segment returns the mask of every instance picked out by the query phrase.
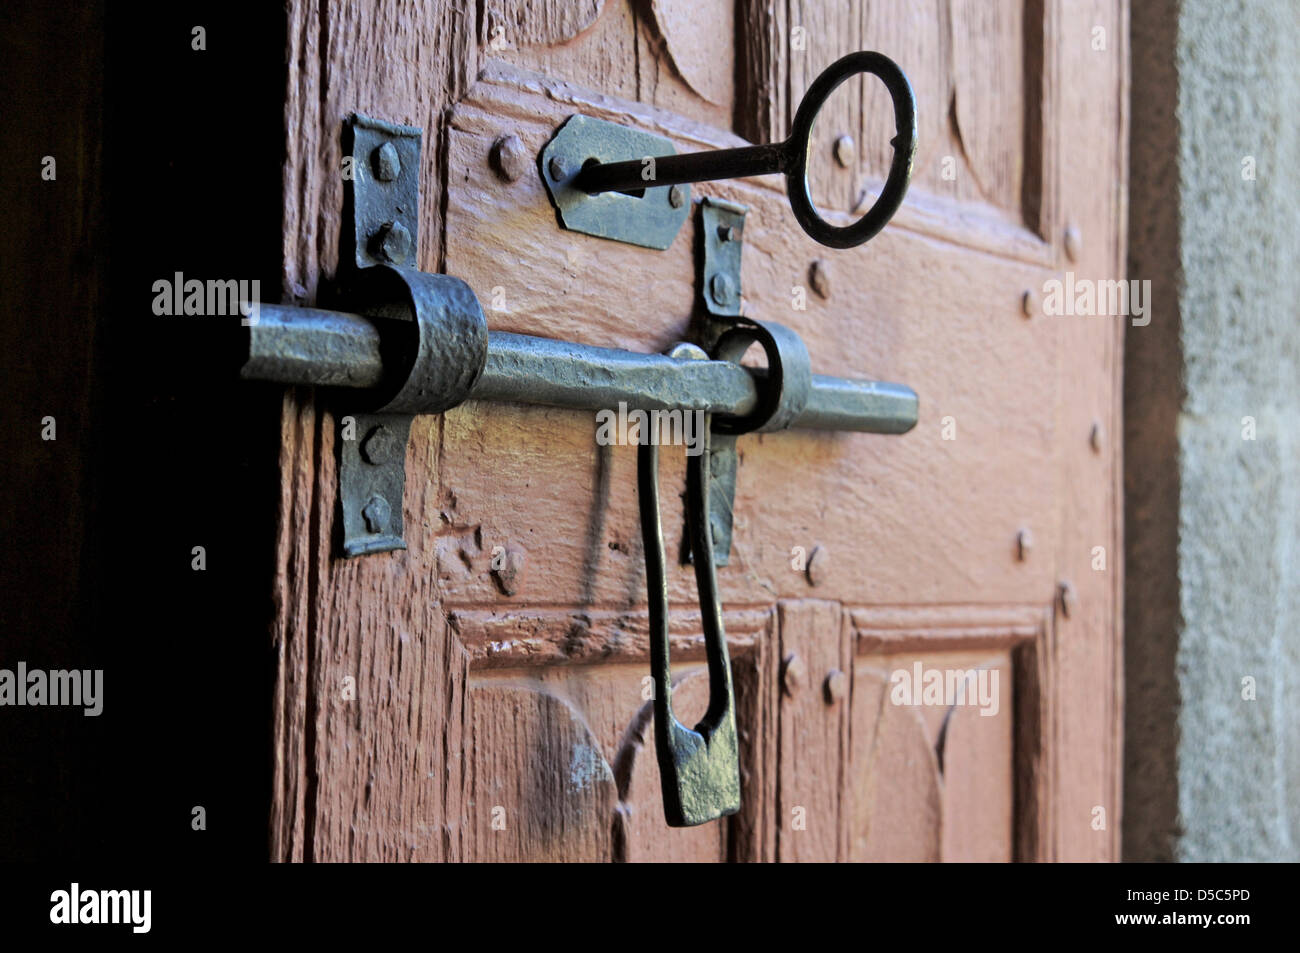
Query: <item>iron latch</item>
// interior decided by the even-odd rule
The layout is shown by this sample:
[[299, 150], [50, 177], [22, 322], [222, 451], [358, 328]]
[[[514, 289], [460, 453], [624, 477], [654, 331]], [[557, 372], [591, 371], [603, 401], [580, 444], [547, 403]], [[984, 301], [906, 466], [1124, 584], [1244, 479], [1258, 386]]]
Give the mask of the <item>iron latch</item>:
[[[596, 411], [625, 406], [630, 410], [698, 412], [704, 416], [704, 448], [687, 466], [688, 531], [705, 630], [710, 690], [709, 711], [692, 731], [673, 717], [667, 622], [667, 588], [657, 489], [658, 442], [645, 433], [638, 449], [638, 490], [647, 569], [656, 741], [667, 822], [674, 826], [694, 825], [735, 812], [741, 803], [734, 697], [716, 574], [729, 551], [738, 436], [751, 432], [802, 428], [902, 434], [917, 424], [918, 396], [905, 385], [814, 376], [806, 347], [790, 328], [742, 316], [739, 276], [745, 208], [714, 199], [702, 202], [700, 293], [711, 320], [706, 350], [686, 342], [659, 356], [488, 330], [483, 310], [469, 286], [458, 278], [417, 271], [420, 130], [357, 116], [347, 129], [353, 176], [347, 194], [339, 310], [262, 305], [248, 332], [244, 378], [322, 386], [339, 401], [341, 434], [339, 474], [344, 556], [358, 556], [403, 548], [404, 461], [412, 414], [444, 412], [467, 400], [515, 402]], [[677, 157], [668, 142], [578, 116], [566, 123], [541, 156], [542, 176], [564, 227], [653, 247], [667, 247], [690, 209], [688, 181], [785, 171], [795, 216], [812, 237], [833, 247], [851, 247], [871, 238], [897, 209], [906, 190], [915, 143], [915, 104], [905, 77], [889, 59], [872, 52], [847, 55], [819, 77], [798, 109], [791, 138], [783, 143]], [[898, 132], [893, 165], [882, 195], [863, 219], [842, 229], [829, 225], [813, 211], [806, 180], [806, 150], [816, 113], [834, 88], [858, 71], [882, 77], [893, 97]], [[740, 357], [756, 342], [767, 356], [766, 369], [741, 366]], [[645, 165], [625, 157], [640, 150], [654, 159], [654, 178], [641, 176]]]
[[[737, 811], [740, 803], [738, 747], [731, 676], [716, 575], [722, 531], [709, 515], [734, 486], [734, 443], [739, 433], [795, 427], [901, 434], [916, 425], [918, 396], [904, 385], [813, 376], [806, 349], [794, 331], [777, 324], [740, 319], [719, 337], [711, 356], [686, 343], [663, 355], [642, 354], [501, 332], [489, 333], [481, 307], [464, 281], [395, 265], [375, 265], [356, 275], [352, 290], [361, 314], [264, 305], [249, 332], [249, 353], [242, 372], [246, 378], [331, 387], [345, 394], [343, 406], [376, 406], [378, 413], [356, 416], [359, 439], [342, 444], [340, 474], [345, 556], [402, 548], [402, 469], [411, 413], [439, 413], [467, 400], [499, 400], [598, 411], [624, 404], [633, 409], [700, 411], [705, 419], [703, 452], [688, 462], [688, 530], [705, 629], [710, 687], [709, 711], [693, 730], [674, 717], [668, 649], [667, 588], [657, 490], [658, 444], [647, 435], [638, 448], [638, 483], [648, 583], [656, 741], [667, 823], [674, 826], [696, 825]], [[766, 370], [745, 367], [736, 362], [754, 341], [767, 355]], [[730, 480], [713, 472], [716, 460], [730, 460]]]

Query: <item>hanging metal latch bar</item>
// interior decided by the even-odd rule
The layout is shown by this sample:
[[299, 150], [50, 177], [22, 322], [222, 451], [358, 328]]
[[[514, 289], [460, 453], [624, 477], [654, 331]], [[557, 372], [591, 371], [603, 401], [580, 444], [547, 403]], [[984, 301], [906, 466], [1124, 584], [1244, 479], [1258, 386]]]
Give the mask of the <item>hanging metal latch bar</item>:
[[[651, 665], [654, 688], [655, 739], [666, 822], [673, 827], [693, 826], [737, 812], [740, 806], [739, 756], [732, 677], [718, 590], [709, 515], [710, 454], [707, 439], [702, 454], [688, 458], [687, 487], [688, 522], [706, 649], [710, 699], [706, 713], [694, 730], [686, 728], [674, 715], [669, 654], [667, 581], [658, 491], [658, 444], [649, 438], [638, 447], [638, 497], [646, 567]], [[678, 353], [690, 350], [706, 356], [692, 345], [679, 345]]]

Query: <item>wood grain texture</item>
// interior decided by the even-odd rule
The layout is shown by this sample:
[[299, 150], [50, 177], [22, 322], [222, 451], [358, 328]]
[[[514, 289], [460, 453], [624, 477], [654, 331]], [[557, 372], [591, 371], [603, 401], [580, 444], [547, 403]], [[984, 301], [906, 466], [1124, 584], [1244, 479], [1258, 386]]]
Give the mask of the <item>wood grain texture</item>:
[[780, 673], [779, 614], [771, 612], [751, 651], [732, 657], [733, 678], [736, 689], [736, 721], [740, 745], [742, 798], [741, 809], [730, 821], [730, 859], [737, 862], [773, 862], [777, 856], [777, 844], [783, 817], [777, 806], [781, 772], [779, 759]]
[[480, 39], [485, 55], [492, 60], [635, 101], [672, 110], [678, 114], [724, 126], [730, 123], [734, 72], [732, 46], [733, 20], [730, 5], [718, 3], [695, 5], [676, 0], [547, 0], [543, 3], [491, 0], [486, 7]]
[[684, 0], [649, 0], [653, 24], [664, 43], [668, 60], [691, 89], [710, 104], [727, 108], [733, 99], [734, 62], [735, 8], [728, 4], [700, 4]]
[[813, 599], [779, 603], [780, 671], [777, 816], [780, 820], [777, 839], [777, 859], [785, 862], [846, 860], [848, 831], [841, 815], [847, 780], [844, 774], [849, 743], [849, 696], [830, 702], [823, 688], [832, 672], [851, 673], [851, 631], [838, 604]]
[[921, 709], [891, 703], [888, 671], [863, 662], [855, 667], [852, 718], [853, 752], [847, 786], [851, 794], [846, 808], [848, 844], [847, 859], [857, 862], [888, 861], [941, 861], [944, 818], [943, 776]]
[[[275, 645], [282, 662], [276, 687], [274, 799], [271, 834], [272, 857], [282, 860], [457, 859], [461, 845], [450, 820], [461, 817], [465, 653], [448, 637], [430, 575], [407, 568], [421, 563], [423, 539], [413, 531], [408, 553], [350, 562], [333, 559], [336, 476], [333, 415], [317, 411], [311, 393], [291, 393], [286, 402]], [[476, 13], [472, 3], [350, 2], [319, 4], [305, 0], [288, 5], [290, 73], [286, 94], [287, 154], [285, 173], [285, 286], [294, 300], [312, 301], [336, 269], [342, 200], [340, 132], [345, 118], [355, 111], [424, 127], [421, 268], [435, 272], [440, 265], [440, 191], [427, 184], [441, 180], [440, 115], [477, 70]], [[406, 498], [408, 526], [424, 525], [425, 507], [436, 513], [439, 418], [421, 418], [412, 430]]]
[[989, 655], [980, 654], [944, 658], [941, 664], [988, 675], [990, 687], [996, 685], [992, 706], [956, 705], [945, 710], [938, 729], [936, 748], [941, 754], [943, 781], [943, 821], [941, 857], [948, 862], [1008, 862], [1014, 859], [1015, 717], [1014, 666], [1008, 653]]
[[[1059, 693], [1056, 777], [1058, 859], [1106, 861], [1119, 858], [1122, 721], [1122, 530], [1121, 393], [1123, 317], [1067, 321], [1059, 341], [1063, 362], [1058, 407], [1062, 444], [1059, 465], [1062, 532], [1055, 553], [1060, 577], [1076, 588], [1076, 605], [1068, 617], [1057, 611], [1054, 671], [1069, 674], [1070, 691]], [[1080, 82], [1058, 80], [1061, 112], [1068, 131], [1065, 141], [1093, 143], [1089, 149], [1061, 149], [1057, 156], [1056, 200], [1066, 224], [1073, 224], [1082, 236], [1078, 262], [1063, 255], [1059, 267], [1098, 277], [1123, 276], [1125, 259], [1127, 139], [1122, 133], [1127, 85], [1127, 4], [1100, 0], [1060, 5], [1052, 35], [1060, 38], [1061, 76], [1088, 76], [1108, 96], [1090, 94]], [[1087, 40], [1100, 25], [1108, 37], [1105, 50], [1094, 50]], [[1093, 569], [1095, 546], [1105, 548], [1105, 570]], [[1097, 450], [1091, 449], [1090, 434], [1095, 423], [1102, 427]]]
[[[1053, 749], [1048, 706], [1053, 699], [1048, 673], [1034, 662], [1050, 650], [1051, 610], [1040, 605], [973, 605], [943, 606], [871, 606], [850, 610], [856, 652], [847, 805], [849, 857], [854, 860], [902, 859], [960, 861], [1005, 861], [1015, 859], [1051, 859], [1037, 854], [1050, 800], [1048, 758]], [[918, 664], [924, 672], [984, 673], [989, 697], [979, 696], [980, 682], [971, 682], [968, 698], [941, 704], [915, 704], [895, 695], [897, 673], [913, 675]]]
[[[784, 139], [803, 93], [818, 74], [844, 53], [867, 48], [884, 52], [901, 65], [914, 89], [918, 110], [918, 145], [906, 216], [951, 240], [971, 243], [970, 224], [992, 231], [988, 244], [1003, 254], [1008, 239], [1032, 254], [1042, 202], [1041, 146], [1052, 133], [1043, 124], [1041, 77], [1044, 9], [1036, 0], [887, 0], [883, 2], [827, 4], [797, 0], [776, 4], [745, 0], [740, 6], [743, 58], [739, 67], [738, 94], [759, 119], [737, 130], [755, 139]], [[822, 211], [862, 213], [878, 193], [892, 161], [895, 122], [888, 95], [877, 79], [851, 79], [826, 105], [816, 123], [810, 168], [814, 199]], [[854, 140], [854, 158], [845, 166], [835, 159], [834, 144], [843, 135]], [[964, 206], [955, 220], [951, 202]]]
[[514, 688], [489, 684], [475, 686], [469, 693], [471, 727], [466, 740], [472, 759], [465, 825], [467, 853], [472, 859], [490, 861], [594, 861], [608, 859], [612, 853], [613, 821], [619, 797], [614, 775], [600, 745], [578, 711], [555, 695], [527, 686]]

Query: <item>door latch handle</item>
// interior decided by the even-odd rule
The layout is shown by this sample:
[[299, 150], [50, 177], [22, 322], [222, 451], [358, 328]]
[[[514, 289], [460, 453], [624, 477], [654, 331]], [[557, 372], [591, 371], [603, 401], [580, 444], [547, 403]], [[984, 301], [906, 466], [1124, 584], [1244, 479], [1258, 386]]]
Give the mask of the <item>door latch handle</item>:
[[[673, 827], [693, 826], [738, 812], [740, 805], [739, 756], [731, 669], [721, 610], [709, 517], [711, 461], [708, 438], [710, 415], [705, 414], [703, 452], [688, 458], [686, 506], [705, 642], [710, 699], [705, 715], [692, 731], [674, 717], [668, 629], [668, 594], [658, 488], [658, 442], [650, 438], [639, 444], [637, 474], [639, 508], [646, 568], [651, 669], [653, 678], [655, 742], [666, 822]], [[677, 358], [707, 359], [707, 355], [695, 345], [679, 344], [669, 354]]]
[[[637, 158], [614, 162], [591, 162], [573, 171], [571, 185], [591, 195], [642, 190], [651, 185], [658, 187], [783, 172], [787, 179], [787, 192], [795, 218], [808, 235], [823, 245], [839, 249], [857, 247], [875, 236], [900, 207], [909, 184], [916, 145], [917, 118], [915, 98], [905, 74], [891, 59], [875, 51], [860, 51], [844, 56], [819, 75], [807, 91], [796, 112], [790, 136], [783, 142], [683, 155], [662, 155], [654, 157], [653, 176], [647, 179], [645, 159]], [[874, 204], [855, 224], [834, 227], [818, 214], [813, 202], [807, 173], [815, 118], [831, 94], [844, 82], [857, 73], [869, 73], [881, 78], [891, 96], [896, 128], [893, 159], [884, 187]]]
[[[741, 417], [715, 421], [705, 414], [703, 451], [688, 459], [686, 503], [688, 530], [705, 642], [710, 704], [695, 730], [688, 729], [674, 716], [669, 656], [667, 586], [657, 480], [658, 450], [656, 434], [644, 433], [638, 451], [638, 499], [646, 566], [651, 664], [654, 687], [655, 736], [666, 822], [673, 827], [694, 826], [738, 812], [740, 806], [739, 755], [732, 676], [725, 634], [714, 549], [714, 524], [710, 518], [713, 440], [716, 435], [731, 443], [739, 433], [788, 428], [807, 404], [813, 384], [808, 354], [800, 338], [781, 324], [741, 320], [722, 334], [714, 347], [715, 357], [737, 362], [752, 343], [759, 343], [767, 354], [768, 370], [755, 410]], [[670, 356], [705, 359], [709, 356], [693, 345], [679, 343]]]

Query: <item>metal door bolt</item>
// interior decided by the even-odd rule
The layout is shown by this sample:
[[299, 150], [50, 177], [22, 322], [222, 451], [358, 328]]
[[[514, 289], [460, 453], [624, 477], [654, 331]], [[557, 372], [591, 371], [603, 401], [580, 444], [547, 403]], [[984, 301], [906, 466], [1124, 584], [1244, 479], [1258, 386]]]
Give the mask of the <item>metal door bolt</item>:
[[853, 164], [855, 155], [855, 144], [853, 138], [848, 135], [842, 135], [836, 139], [834, 146], [834, 155], [836, 160], [841, 167], [848, 168]]
[[1026, 561], [1032, 548], [1033, 542], [1032, 535], [1029, 529], [1025, 528], [1020, 530], [1017, 534], [1017, 557], [1019, 561]]
[[795, 653], [790, 653], [784, 659], [782, 669], [782, 686], [785, 693], [789, 696], [793, 697], [806, 680], [806, 668], [801, 658]]
[[810, 267], [809, 280], [814, 292], [823, 299], [828, 299], [831, 292], [831, 285], [829, 267], [824, 260], [819, 259], [813, 261]]
[[518, 136], [512, 134], [502, 136], [495, 141], [490, 152], [490, 163], [499, 176], [506, 181], [513, 182], [520, 178], [530, 163], [530, 158], [522, 142]]
[[385, 498], [379, 495], [373, 495], [362, 509], [362, 515], [369, 533], [379, 534], [387, 531], [391, 517], [391, 507]]
[[1077, 595], [1074, 586], [1068, 580], [1063, 580], [1058, 585], [1059, 600], [1062, 613], [1065, 618], [1071, 617], [1077, 609], [1078, 605]]
[[827, 704], [832, 705], [843, 699], [847, 695], [848, 679], [846, 674], [838, 669], [833, 669], [826, 677], [824, 685], [824, 697]]
[[377, 256], [395, 264], [401, 264], [405, 262], [411, 251], [411, 233], [399, 222], [385, 222], [375, 235], [373, 246]]
[[382, 182], [394, 182], [401, 173], [401, 166], [397, 151], [392, 142], [386, 142], [372, 152], [372, 160], [376, 178]]

